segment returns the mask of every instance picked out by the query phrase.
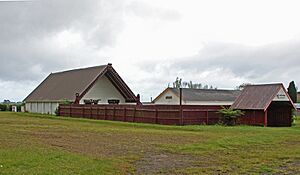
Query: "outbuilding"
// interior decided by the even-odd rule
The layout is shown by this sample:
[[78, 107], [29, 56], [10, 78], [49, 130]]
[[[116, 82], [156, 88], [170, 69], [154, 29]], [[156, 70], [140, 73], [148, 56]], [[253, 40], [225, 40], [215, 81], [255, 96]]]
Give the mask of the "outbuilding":
[[[183, 105], [207, 105], [224, 106], [228, 106], [232, 105], [235, 100], [239, 95], [240, 94], [240, 90], [232, 90], [210, 89], [199, 89], [185, 88], [181, 88], [182, 92], [182, 97], [181, 101]], [[167, 88], [153, 100], [153, 103], [159, 105], [179, 105], [180, 101], [180, 89], [176, 88]]]
[[88, 104], [137, 104], [140, 99], [136, 96], [122, 79], [112, 66], [112, 64], [107, 65], [104, 65], [80, 69], [76, 69], [62, 72], [52, 73], [31, 93], [25, 98], [25, 110], [29, 112], [48, 114], [54, 114], [60, 103], [69, 102], [67, 103]]
[[291, 126], [292, 109], [296, 109], [291, 99], [283, 85], [284, 84], [264, 84], [260, 85], [249, 85], [244, 88], [241, 93], [232, 105], [231, 108], [234, 109], [239, 109], [245, 112], [245, 115], [241, 117], [241, 124], [257, 125], [270, 126]]

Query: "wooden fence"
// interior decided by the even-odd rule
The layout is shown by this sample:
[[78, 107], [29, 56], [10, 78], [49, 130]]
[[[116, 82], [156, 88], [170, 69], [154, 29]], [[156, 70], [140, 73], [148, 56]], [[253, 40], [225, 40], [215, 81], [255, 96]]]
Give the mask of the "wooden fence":
[[212, 106], [184, 105], [180, 107], [179, 105], [80, 105], [76, 104], [66, 105], [64, 104], [59, 106], [59, 110], [58, 111], [60, 116], [64, 116], [73, 117], [94, 119], [105, 120], [120, 121], [129, 122], [150, 123], [154, 124], [177, 125], [187, 125], [210, 124], [217, 124], [221, 116], [218, 112], [221, 108], [221, 106]]

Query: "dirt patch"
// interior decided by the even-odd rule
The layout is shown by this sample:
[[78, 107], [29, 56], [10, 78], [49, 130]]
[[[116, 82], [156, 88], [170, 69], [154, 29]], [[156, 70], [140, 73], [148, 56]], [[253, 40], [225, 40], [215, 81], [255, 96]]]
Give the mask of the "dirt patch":
[[198, 160], [195, 156], [182, 154], [175, 154], [163, 152], [159, 152], [161, 153], [146, 154], [143, 158], [136, 162], [135, 166], [136, 168], [136, 174], [140, 175], [142, 174], [146, 175], [155, 174], [175, 174], [176, 169], [183, 169], [191, 167], [195, 167], [195, 166], [194, 162]]
[[74, 152], [85, 155], [96, 157], [106, 158], [113, 157], [121, 157], [125, 156], [129, 154], [135, 155], [142, 156], [148, 152], [157, 151], [158, 147], [157, 145], [164, 144], [178, 144], [198, 142], [204, 139], [196, 135], [190, 135], [186, 137], [173, 135], [153, 133], [154, 134], [141, 133], [137, 132], [133, 134], [132, 132], [121, 132], [117, 131], [101, 132], [87, 132], [80, 130], [56, 130], [52, 131], [42, 130], [35, 130], [37, 131], [23, 132], [24, 135], [29, 135], [35, 138], [45, 144], [59, 149], [63, 149], [67, 151]]
[[283, 142], [284, 144], [292, 146], [296, 145], [296, 146], [300, 145], [300, 140], [290, 140]]
[[51, 147], [68, 151], [97, 158], [107, 158], [128, 157], [133, 156], [134, 158], [132, 164], [136, 172], [133, 174], [175, 174], [175, 170], [198, 166], [194, 164], [200, 159], [195, 158], [197, 156], [165, 152], [162, 152], [160, 147], [157, 145], [164, 144], [179, 144], [200, 142], [204, 139], [196, 135], [189, 135], [185, 137], [181, 135], [171, 135], [164, 133], [163, 134], [155, 133], [150, 134], [141, 132], [131, 133], [133, 132], [120, 132], [116, 131], [102, 132], [85, 132], [81, 130], [57, 130], [55, 131], [37, 130], [35, 131], [27, 132], [23, 134], [32, 136], [41, 142]]
[[300, 174], [300, 157], [299, 159], [289, 160], [285, 162], [285, 164], [279, 167], [280, 172], [275, 174], [279, 175], [283, 174], [288, 175]]

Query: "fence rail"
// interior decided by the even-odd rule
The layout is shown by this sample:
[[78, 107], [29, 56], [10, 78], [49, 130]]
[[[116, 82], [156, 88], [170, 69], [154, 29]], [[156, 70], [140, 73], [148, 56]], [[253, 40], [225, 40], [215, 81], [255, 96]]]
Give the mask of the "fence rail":
[[217, 112], [221, 109], [221, 106], [209, 106], [185, 105], [181, 106], [177, 105], [84, 105], [72, 104], [68, 105], [64, 104], [59, 106], [59, 115], [62, 116], [84, 118], [104, 120], [120, 121], [129, 122], [150, 123], [154, 124], [177, 125], [187, 125], [210, 124], [215, 124], [220, 120], [221, 114]]

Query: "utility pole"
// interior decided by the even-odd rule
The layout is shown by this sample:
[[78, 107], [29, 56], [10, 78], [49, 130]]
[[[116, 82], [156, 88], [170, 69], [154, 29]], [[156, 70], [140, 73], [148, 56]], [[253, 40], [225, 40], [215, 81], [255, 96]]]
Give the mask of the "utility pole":
[[183, 116], [182, 102], [182, 88], [179, 88], [180, 94], [180, 104], [179, 102], [180, 110], [180, 115], [181, 125], [184, 125]]

